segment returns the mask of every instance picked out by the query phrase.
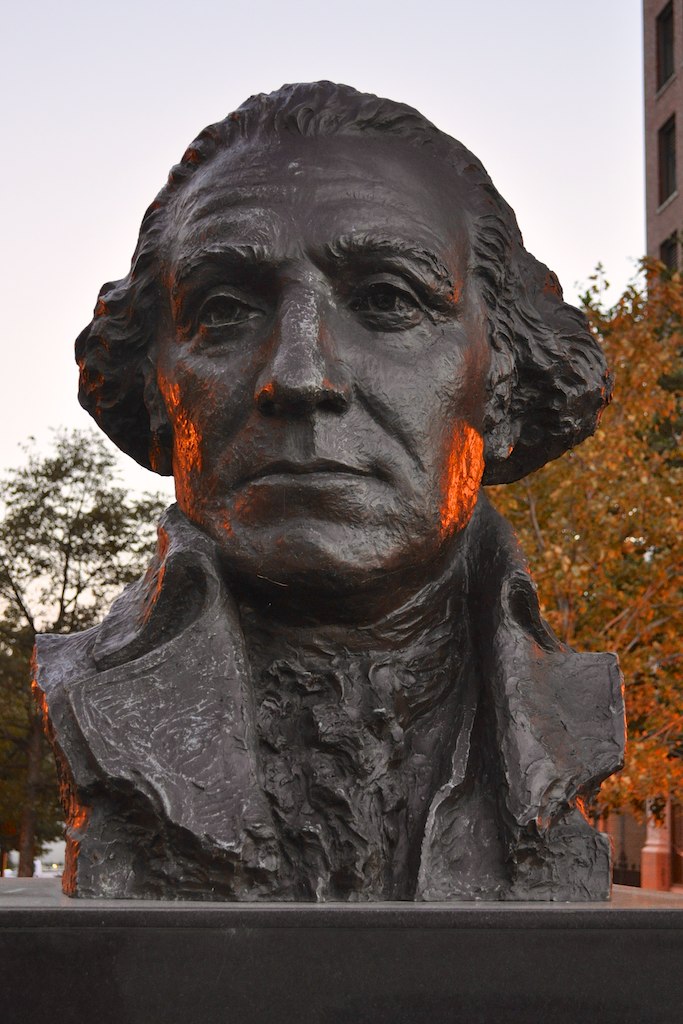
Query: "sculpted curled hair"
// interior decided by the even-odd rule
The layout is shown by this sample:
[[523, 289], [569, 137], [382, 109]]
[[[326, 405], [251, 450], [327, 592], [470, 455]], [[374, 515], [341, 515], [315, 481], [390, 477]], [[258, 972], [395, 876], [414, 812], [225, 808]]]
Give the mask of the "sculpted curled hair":
[[481, 162], [460, 143], [444, 134], [412, 108], [328, 82], [287, 86], [269, 95], [256, 95], [219, 123], [206, 128], [192, 143], [145, 215], [128, 276], [102, 286], [92, 322], [77, 338], [76, 355], [80, 370], [79, 401], [117, 445], [144, 466], [163, 474], [172, 473], [169, 428], [155, 378], [155, 341], [162, 288], [159, 243], [173, 205], [172, 200], [192, 175], [220, 152], [242, 141], [282, 133], [311, 137], [339, 134], [388, 133], [421, 150], [425, 159], [440, 159], [467, 182], [472, 225], [472, 262], [470, 270], [479, 281], [488, 312], [492, 356], [485, 427], [485, 484], [511, 482], [542, 466], [592, 434], [612, 389], [602, 353], [581, 311], [564, 303], [557, 277], [525, 250], [513, 211], [495, 189]]

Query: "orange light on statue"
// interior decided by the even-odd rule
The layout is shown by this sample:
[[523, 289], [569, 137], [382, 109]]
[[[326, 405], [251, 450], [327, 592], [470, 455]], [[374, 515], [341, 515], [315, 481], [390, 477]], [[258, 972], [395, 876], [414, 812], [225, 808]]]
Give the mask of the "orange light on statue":
[[201, 435], [181, 404], [179, 385], [171, 383], [160, 377], [159, 384], [172, 420], [174, 443], [174, 475], [177, 489], [184, 499], [189, 499], [194, 490], [189, 481], [190, 477], [200, 473], [202, 468]]
[[31, 688], [34, 701], [41, 716], [43, 724], [43, 728], [46, 728], [49, 721], [49, 712], [46, 698], [35, 677], [35, 665], [32, 663], [32, 669], [34, 673], [34, 677], [31, 682]]
[[157, 553], [144, 578], [146, 594], [142, 606], [142, 622], [147, 623], [151, 617], [155, 606], [161, 594], [166, 570], [165, 558], [169, 545], [168, 532], [161, 526], [158, 531]]
[[475, 506], [484, 468], [484, 443], [481, 434], [465, 421], [457, 425], [453, 434], [443, 484], [444, 497], [441, 512], [441, 526], [443, 534], [448, 534], [464, 527], [471, 516]]
[[458, 281], [454, 285], [452, 289], [448, 295], [448, 299], [451, 304], [455, 306], [458, 306], [461, 300], [462, 294], [462, 282]]
[[87, 823], [90, 815], [90, 808], [84, 805], [77, 804], [75, 800], [70, 814], [69, 825], [71, 829], [79, 831], [82, 830]]
[[73, 788], [71, 786], [66, 793], [62, 792], [62, 799], [65, 806], [66, 816], [66, 844], [64, 868], [62, 879], [62, 887], [64, 894], [73, 895], [77, 894], [78, 862], [80, 851], [82, 830], [86, 827], [91, 813], [91, 808], [79, 802]]

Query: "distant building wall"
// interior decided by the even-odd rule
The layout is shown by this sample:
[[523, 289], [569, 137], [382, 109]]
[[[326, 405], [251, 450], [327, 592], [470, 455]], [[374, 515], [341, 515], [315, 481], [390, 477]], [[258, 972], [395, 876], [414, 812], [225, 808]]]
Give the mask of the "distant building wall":
[[[683, 0], [643, 0], [643, 61], [647, 255], [663, 261], [671, 269], [683, 269], [683, 72]], [[607, 825], [615, 850], [615, 879], [648, 887], [666, 889], [683, 885], [683, 806], [670, 803], [667, 808], [665, 825], [657, 829], [651, 819], [647, 827], [639, 825], [627, 816], [613, 815]], [[640, 842], [642, 846], [639, 866], [635, 851]]]
[[681, 265], [681, 230], [683, 226], [683, 0], [644, 0], [643, 5], [646, 219], [647, 254], [661, 260], [673, 269]]

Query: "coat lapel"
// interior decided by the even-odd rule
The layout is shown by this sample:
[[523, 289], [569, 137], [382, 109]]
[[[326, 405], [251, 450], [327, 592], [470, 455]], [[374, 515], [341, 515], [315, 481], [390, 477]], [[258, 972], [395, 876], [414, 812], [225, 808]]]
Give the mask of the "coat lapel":
[[[109, 788], [129, 784], [173, 825], [189, 831], [219, 851], [240, 855], [253, 850], [255, 840], [270, 846], [274, 833], [267, 801], [261, 791], [256, 770], [256, 746], [248, 666], [237, 609], [219, 577], [211, 541], [196, 531], [173, 506], [160, 523], [158, 553], [144, 579], [125, 590], [100, 628], [94, 631], [86, 673], [63, 682], [59, 699], [77, 725], [89, 748], [88, 770], [75, 784], [87, 783], [92, 773]], [[51, 703], [50, 686], [45, 687], [51, 715], [56, 720]], [[73, 638], [58, 638], [66, 645]]]
[[[471, 734], [461, 737], [450, 780], [435, 797], [431, 807], [423, 847], [418, 894], [421, 899], [474, 898], [522, 898], [517, 889], [525, 889], [528, 898], [602, 898], [609, 893], [609, 853], [605, 841], [586, 822], [581, 813], [581, 798], [592, 794], [603, 780], [623, 765], [625, 733], [621, 677], [616, 657], [610, 654], [581, 654], [560, 643], [540, 617], [537, 594], [512, 530], [482, 496], [473, 520], [469, 603], [479, 676]], [[595, 884], [582, 884], [593, 874]]]

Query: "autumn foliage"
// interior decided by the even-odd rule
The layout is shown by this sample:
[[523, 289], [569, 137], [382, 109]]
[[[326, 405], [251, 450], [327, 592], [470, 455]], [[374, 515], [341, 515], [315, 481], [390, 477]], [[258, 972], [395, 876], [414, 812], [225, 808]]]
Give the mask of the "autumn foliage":
[[583, 300], [593, 328], [600, 337], [616, 380], [613, 402], [604, 414], [596, 435], [569, 454], [515, 485], [491, 489], [493, 500], [514, 525], [531, 563], [545, 616], [561, 640], [580, 650], [610, 650], [618, 653], [625, 681], [629, 739], [625, 769], [606, 783], [600, 796], [603, 806], [643, 811], [645, 800], [683, 799], [683, 676], [681, 583], [683, 519], [681, 484], [683, 473], [681, 394], [683, 390], [683, 284], [680, 274], [664, 276], [661, 267], [647, 266], [641, 281], [629, 287], [614, 307], [604, 308], [602, 274], [596, 273]]

